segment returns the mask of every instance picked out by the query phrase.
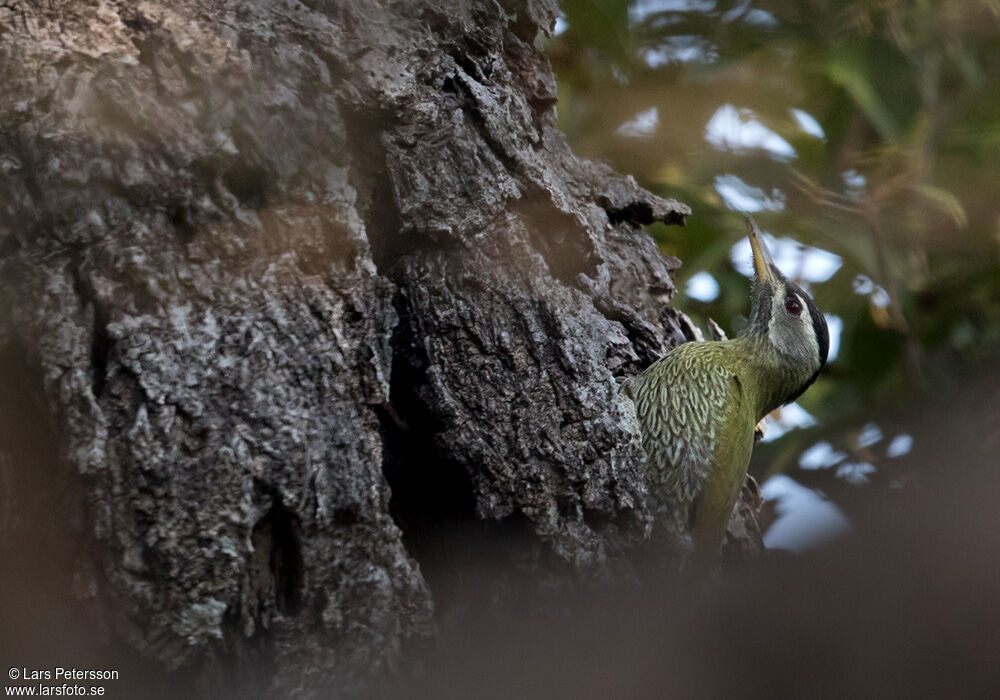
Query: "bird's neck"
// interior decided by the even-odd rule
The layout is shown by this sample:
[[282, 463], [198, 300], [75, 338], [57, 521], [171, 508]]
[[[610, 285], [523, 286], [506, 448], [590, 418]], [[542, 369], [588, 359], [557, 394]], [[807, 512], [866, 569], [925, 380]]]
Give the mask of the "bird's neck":
[[739, 336], [732, 341], [737, 347], [737, 354], [740, 364], [740, 372], [745, 378], [744, 391], [748, 393], [758, 420], [762, 418], [783, 404], [800, 389], [812, 374], [812, 370], [794, 362], [784, 361], [767, 340], [749, 334]]

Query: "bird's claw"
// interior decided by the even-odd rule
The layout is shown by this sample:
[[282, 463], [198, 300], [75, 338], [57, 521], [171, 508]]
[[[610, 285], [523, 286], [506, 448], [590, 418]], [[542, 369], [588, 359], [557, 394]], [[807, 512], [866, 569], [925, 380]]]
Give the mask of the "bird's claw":
[[765, 434], [766, 418], [762, 418], [758, 423], [755, 428], [754, 435], [754, 443], [758, 442], [762, 440]]

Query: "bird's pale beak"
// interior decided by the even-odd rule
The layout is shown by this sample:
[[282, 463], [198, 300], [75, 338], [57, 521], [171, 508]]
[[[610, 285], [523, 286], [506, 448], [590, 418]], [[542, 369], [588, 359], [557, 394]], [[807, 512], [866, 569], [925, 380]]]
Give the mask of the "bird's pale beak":
[[748, 230], [748, 235], [752, 250], [754, 267], [757, 278], [760, 283], [769, 284], [772, 282], [774, 275], [772, 271], [773, 261], [772, 257], [763, 240], [762, 235], [756, 223], [748, 213], [744, 214]]

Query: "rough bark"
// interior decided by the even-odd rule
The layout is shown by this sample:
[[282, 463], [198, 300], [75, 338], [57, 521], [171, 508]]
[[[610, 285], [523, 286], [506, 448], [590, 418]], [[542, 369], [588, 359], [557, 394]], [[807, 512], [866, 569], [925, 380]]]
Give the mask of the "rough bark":
[[[120, 636], [168, 669], [185, 668], [213, 659], [266, 666], [266, 684], [288, 688], [327, 676], [346, 686], [394, 663], [407, 641], [427, 633], [436, 595], [425, 579], [448, 577], [434, 553], [434, 533], [455, 524], [506, 522], [569, 571], [593, 572], [641, 543], [650, 525], [636, 424], [616, 384], [690, 336], [685, 320], [668, 306], [676, 260], [662, 257], [642, 224], [682, 222], [685, 206], [652, 195], [607, 167], [574, 157], [555, 125], [555, 84], [540, 43], [555, 21], [554, 1], [380, 3], [367, 0], [248, 3], [150, 2], [8, 2], [0, 7], [0, 279], [0, 347], [31, 424], [47, 431], [25, 448], [12, 428], [5, 436], [2, 501], [16, 511], [37, 479], [25, 465], [35, 459], [48, 482], [62, 484], [71, 517], [54, 530], [62, 538], [76, 525], [88, 545], [73, 565], [77, 591], [103, 609]], [[0, 522], [7, 530], [32, 527], [29, 520]]]

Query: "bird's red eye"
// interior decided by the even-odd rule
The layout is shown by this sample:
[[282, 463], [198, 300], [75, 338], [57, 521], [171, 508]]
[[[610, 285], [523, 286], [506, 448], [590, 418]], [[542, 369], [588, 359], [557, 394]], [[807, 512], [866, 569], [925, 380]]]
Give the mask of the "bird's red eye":
[[802, 310], [802, 305], [798, 298], [789, 296], [791, 297], [786, 297], [785, 304], [786, 311], [793, 316], [798, 316]]

